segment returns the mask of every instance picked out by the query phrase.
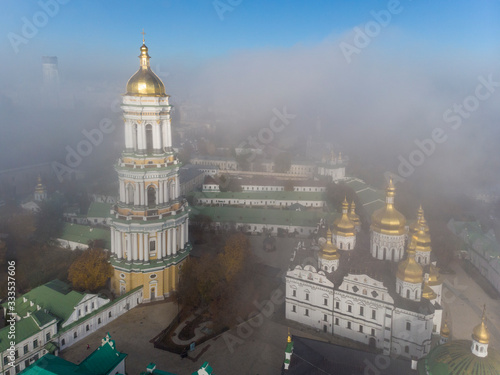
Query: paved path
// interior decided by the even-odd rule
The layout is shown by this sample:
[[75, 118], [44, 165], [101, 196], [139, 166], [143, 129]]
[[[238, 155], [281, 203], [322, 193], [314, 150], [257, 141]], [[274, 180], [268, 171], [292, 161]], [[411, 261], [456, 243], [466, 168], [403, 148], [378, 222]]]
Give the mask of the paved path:
[[443, 286], [442, 302], [445, 314], [447, 313], [450, 321], [452, 339], [463, 339], [470, 340], [473, 328], [480, 323], [482, 314], [483, 305], [486, 304], [487, 314], [487, 326], [491, 334], [490, 341], [490, 345], [500, 351], [500, 301], [491, 298], [484, 291], [458, 264], [453, 264], [452, 269], [457, 273], [454, 275], [443, 275], [445, 279]]

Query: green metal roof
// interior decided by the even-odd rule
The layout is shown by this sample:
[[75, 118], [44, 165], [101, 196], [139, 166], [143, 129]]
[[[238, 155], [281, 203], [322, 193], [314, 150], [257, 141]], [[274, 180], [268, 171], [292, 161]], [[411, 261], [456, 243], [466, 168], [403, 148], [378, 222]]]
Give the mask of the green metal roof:
[[97, 240], [103, 240], [107, 249], [110, 249], [111, 245], [111, 237], [109, 229], [95, 228], [84, 225], [75, 224], [69, 223], [65, 223], [62, 233], [59, 237], [61, 239], [87, 245], [90, 241]]
[[[15, 323], [16, 331], [16, 335], [15, 342], [18, 343], [32, 336], [40, 331], [40, 328], [35, 321], [32, 316], [30, 316], [20, 320]], [[10, 340], [8, 336], [10, 326], [8, 325], [0, 330], [0, 352], [7, 350], [10, 346]], [[57, 322], [57, 318], [53, 318], [54, 324]]]
[[[61, 375], [72, 374], [76, 373], [78, 369], [78, 365], [74, 364], [59, 357], [55, 356], [51, 354], [46, 354], [30, 366], [22, 371], [20, 374], [28, 375]], [[90, 373], [82, 372], [78, 372], [79, 374], [84, 375], [90, 375]]]
[[[70, 290], [68, 285], [59, 280], [53, 280], [28, 292], [16, 299], [15, 303], [17, 315], [25, 316], [29, 313], [35, 313], [37, 310], [37, 305], [46, 310], [56, 317], [60, 319], [64, 322], [70, 317], [73, 312], [76, 305], [81, 301], [84, 296], [82, 293]], [[42, 321], [46, 321], [48, 318], [43, 316], [41, 312], [37, 312], [36, 317]], [[34, 302], [32, 307], [30, 302]], [[25, 297], [26, 301], [22, 301]]]
[[113, 204], [108, 203], [96, 202], [92, 202], [90, 205], [88, 212], [87, 217], [98, 218], [108, 218], [112, 216], [110, 212], [112, 205]]
[[196, 192], [194, 195], [195, 198], [224, 199], [271, 200], [296, 201], [325, 201], [325, 193], [321, 192], [306, 192], [284, 191], [251, 191], [249, 192]]
[[272, 225], [316, 227], [321, 218], [326, 218], [332, 215], [328, 213], [320, 211], [298, 211], [283, 209], [274, 209], [242, 207], [232, 207], [226, 206], [220, 207], [196, 206], [192, 206], [191, 217], [201, 214], [211, 217], [214, 222], [233, 222], [251, 224], [255, 223]]
[[[115, 341], [113, 340], [108, 340], [110, 341], [101, 345], [84, 360], [79, 365], [79, 373], [82, 371], [94, 374], [107, 374], [117, 366], [122, 361], [127, 357], [127, 354], [119, 352], [116, 348]], [[108, 338], [110, 339], [109, 333]]]

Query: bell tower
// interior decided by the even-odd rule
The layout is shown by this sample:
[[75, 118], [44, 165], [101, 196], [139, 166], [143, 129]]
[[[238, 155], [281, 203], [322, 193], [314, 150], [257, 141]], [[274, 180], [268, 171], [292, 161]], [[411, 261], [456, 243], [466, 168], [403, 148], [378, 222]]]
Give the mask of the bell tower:
[[115, 293], [120, 295], [138, 287], [143, 286], [143, 301], [149, 301], [164, 298], [177, 288], [179, 270], [183, 261], [187, 258], [191, 247], [188, 241], [188, 203], [180, 197], [179, 174], [180, 164], [172, 150], [171, 121], [171, 106], [162, 81], [150, 68], [148, 49], [143, 40], [139, 55], [140, 63], [139, 69], [127, 82], [127, 92], [123, 95], [122, 104], [125, 132], [125, 148], [115, 167], [119, 181], [119, 201], [114, 207], [111, 228], [111, 263], [114, 268], [112, 287]]

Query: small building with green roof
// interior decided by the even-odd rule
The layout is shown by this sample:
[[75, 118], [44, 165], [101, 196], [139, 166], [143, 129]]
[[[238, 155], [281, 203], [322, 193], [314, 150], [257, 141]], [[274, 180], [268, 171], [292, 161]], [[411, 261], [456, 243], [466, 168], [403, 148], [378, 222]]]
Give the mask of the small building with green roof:
[[125, 362], [127, 354], [119, 352], [116, 348], [115, 341], [111, 337], [108, 332], [102, 340], [101, 345], [78, 365], [51, 354], [47, 354], [33, 363], [20, 373], [24, 375], [68, 375], [72, 374], [87, 375], [91, 375], [126, 374]]

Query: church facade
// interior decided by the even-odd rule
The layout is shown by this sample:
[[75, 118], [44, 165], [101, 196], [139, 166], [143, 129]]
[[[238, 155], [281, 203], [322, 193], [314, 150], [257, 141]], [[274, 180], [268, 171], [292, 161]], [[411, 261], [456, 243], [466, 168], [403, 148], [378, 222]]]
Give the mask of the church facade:
[[[358, 247], [353, 249], [345, 243], [356, 245], [355, 238], [358, 234], [347, 214], [347, 202], [343, 202], [343, 216], [332, 224], [333, 231], [326, 231], [326, 242], [320, 239], [309, 247], [299, 244], [295, 250], [286, 277], [286, 318], [328, 333], [363, 343], [382, 350], [385, 355], [396, 354], [408, 358], [421, 358], [430, 352], [432, 334], [441, 331], [442, 308], [440, 304], [442, 283], [437, 266], [427, 263], [430, 256], [430, 245], [424, 249], [430, 239], [425, 219], [419, 217], [417, 224], [407, 228], [405, 217], [394, 208], [394, 187], [391, 182], [387, 189], [386, 206], [373, 213], [369, 237], [370, 249]], [[429, 251], [429, 256], [421, 256], [424, 251]], [[414, 233], [409, 230], [418, 227]], [[415, 258], [419, 250], [419, 259]]]
[[115, 271], [111, 281], [113, 291], [120, 295], [143, 285], [143, 301], [149, 301], [166, 297], [177, 288], [180, 267], [189, 254], [190, 246], [188, 241], [189, 211], [187, 202], [180, 197], [179, 163], [172, 149], [171, 106], [163, 83], [150, 68], [150, 57], [144, 41], [140, 49], [140, 69], [129, 79], [122, 103], [125, 132], [125, 147], [115, 167], [119, 181], [119, 201], [114, 205], [111, 226], [111, 263]]

